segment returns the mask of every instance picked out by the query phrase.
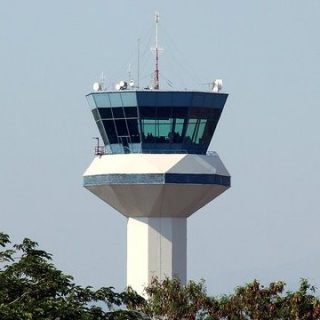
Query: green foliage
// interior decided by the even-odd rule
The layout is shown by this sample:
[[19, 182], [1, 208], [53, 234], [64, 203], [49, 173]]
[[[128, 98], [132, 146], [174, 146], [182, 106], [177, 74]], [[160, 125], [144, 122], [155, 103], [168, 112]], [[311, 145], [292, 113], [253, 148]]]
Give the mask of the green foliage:
[[145, 288], [146, 300], [130, 288], [121, 293], [115, 293], [112, 287], [105, 287], [95, 290], [91, 287], [83, 287], [75, 284], [72, 277], [57, 269], [52, 263], [52, 258], [50, 254], [38, 248], [38, 243], [26, 238], [21, 244], [11, 246], [9, 235], [0, 232], [0, 320], [133, 320], [141, 319], [186, 320], [320, 320], [320, 301], [316, 294], [316, 288], [309, 284], [307, 280], [301, 278], [299, 290], [292, 292], [285, 292], [285, 284], [281, 282], [274, 282], [265, 287], [256, 280], [244, 286], [237, 287], [233, 294], [216, 297], [207, 296], [204, 280], [198, 283], [191, 281], [184, 285], [177, 279], [166, 279], [162, 281], [154, 278], [149, 286]]
[[267, 286], [263, 286], [256, 280], [244, 286], [236, 288], [233, 294], [227, 295], [220, 297], [209, 297], [206, 293], [206, 289], [203, 281], [196, 283], [191, 281], [185, 286], [177, 279], [166, 279], [162, 281], [153, 278], [151, 285], [146, 288], [145, 291], [148, 298], [144, 305], [136, 305], [136, 310], [145, 314], [152, 319], [181, 320], [281, 320], [316, 320], [320, 319], [320, 304], [319, 299], [315, 294], [315, 288], [308, 283], [306, 279], [301, 280], [299, 289], [295, 292], [290, 292], [284, 293], [285, 286], [284, 282], [274, 282]]
[[15, 245], [9, 249], [6, 247], [11, 243], [8, 235], [0, 233], [0, 245], [3, 249], [0, 253], [0, 320], [74, 320], [137, 319], [141, 318], [139, 313], [119, 309], [125, 304], [132, 305], [145, 300], [133, 292], [115, 293], [111, 287], [102, 288], [95, 290], [90, 287], [82, 287], [75, 284], [72, 277], [57, 269], [51, 262], [51, 255], [44, 251], [38, 249], [38, 244], [28, 239], [23, 240], [22, 244]]
[[166, 319], [170, 320], [181, 319], [189, 320], [197, 318], [198, 319], [204, 319], [207, 313], [209, 308], [213, 308], [215, 301], [214, 299], [207, 296], [204, 282], [196, 283], [191, 281], [186, 285], [184, 287], [178, 279], [166, 279], [163, 281], [159, 281], [158, 279], [154, 278], [149, 286], [145, 290], [148, 297], [147, 302], [143, 305], [141, 307], [140, 311], [153, 319], [162, 319], [164, 315]]

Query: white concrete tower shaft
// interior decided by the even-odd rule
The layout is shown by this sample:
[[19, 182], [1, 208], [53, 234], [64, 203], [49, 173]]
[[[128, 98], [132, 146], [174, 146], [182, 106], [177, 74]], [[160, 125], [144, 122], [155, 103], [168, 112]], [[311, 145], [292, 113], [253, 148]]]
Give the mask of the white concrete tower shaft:
[[141, 293], [146, 286], [150, 283], [152, 277], [156, 277], [162, 281], [165, 277], [179, 277], [184, 284], [186, 282], [187, 242], [187, 225], [186, 218], [129, 218], [127, 228], [127, 283]]

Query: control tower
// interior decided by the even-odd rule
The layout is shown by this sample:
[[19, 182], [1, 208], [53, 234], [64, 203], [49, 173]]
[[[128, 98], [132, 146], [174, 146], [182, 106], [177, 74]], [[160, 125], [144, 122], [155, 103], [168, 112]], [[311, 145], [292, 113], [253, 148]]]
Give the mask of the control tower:
[[187, 276], [187, 218], [202, 207], [214, 199], [230, 187], [230, 175], [216, 152], [207, 152], [228, 95], [220, 92], [222, 85], [222, 80], [213, 81], [212, 91], [170, 91], [160, 90], [159, 67], [159, 53], [158, 34], [159, 12], [155, 14], [156, 29], [155, 47], [151, 49], [155, 54], [155, 65], [153, 86], [141, 91], [132, 84], [122, 81], [116, 85], [116, 91], [106, 91], [100, 83], [94, 83], [94, 91], [86, 96], [103, 141], [104, 146], [97, 146], [94, 160], [84, 174], [84, 187], [122, 214], [127, 218], [127, 284], [141, 294], [154, 276], [161, 280], [167, 277], [178, 277], [184, 284]]
[[226, 101], [228, 94], [216, 92], [143, 90], [121, 90], [115, 91], [98, 91], [88, 94], [87, 98], [104, 144], [96, 148], [96, 155], [92, 163], [84, 174], [84, 187], [93, 193], [127, 218], [127, 284], [140, 293], [154, 276], [161, 278], [178, 276], [182, 282], [186, 282], [187, 240], [187, 218], [230, 187], [230, 176], [217, 153], [207, 151]]

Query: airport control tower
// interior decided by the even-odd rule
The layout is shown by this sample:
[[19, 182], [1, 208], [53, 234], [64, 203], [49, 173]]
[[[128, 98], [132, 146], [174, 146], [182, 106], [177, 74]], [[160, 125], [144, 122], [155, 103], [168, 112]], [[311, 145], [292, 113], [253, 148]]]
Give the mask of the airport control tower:
[[155, 73], [155, 85], [153, 89], [138, 89], [130, 86], [123, 80], [114, 91], [107, 91], [97, 85], [94, 92], [88, 94], [87, 98], [104, 144], [96, 148], [96, 156], [84, 175], [84, 187], [122, 214], [127, 218], [127, 284], [140, 293], [155, 275], [160, 279], [167, 277], [178, 277], [185, 283], [187, 275], [187, 218], [202, 207], [214, 199], [230, 187], [230, 175], [216, 152], [208, 152], [209, 145], [213, 136], [228, 95], [220, 92], [221, 85], [219, 81], [214, 82], [213, 91], [165, 91], [159, 89], [159, 79]]

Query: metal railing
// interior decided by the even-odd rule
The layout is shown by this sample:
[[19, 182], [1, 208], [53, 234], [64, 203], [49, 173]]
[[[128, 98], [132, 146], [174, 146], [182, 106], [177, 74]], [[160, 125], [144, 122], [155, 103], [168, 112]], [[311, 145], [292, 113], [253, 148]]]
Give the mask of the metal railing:
[[[116, 152], [106, 149], [105, 146], [97, 145], [94, 150], [96, 156], [110, 155], [113, 154], [140, 154], [138, 153], [147, 154], [197, 154], [184, 149], [181, 150], [163, 149], [159, 152], [155, 152], [155, 150], [147, 150], [133, 151], [128, 148], [129, 147], [124, 147], [127, 149], [122, 152]], [[210, 156], [217, 156], [217, 152], [210, 150], [208, 151], [207, 151], [205, 155]]]

